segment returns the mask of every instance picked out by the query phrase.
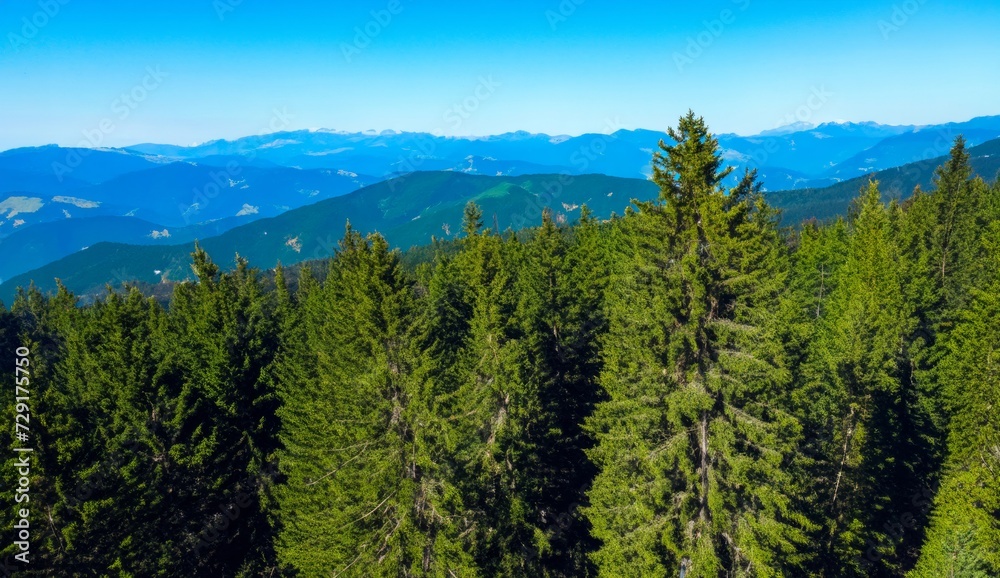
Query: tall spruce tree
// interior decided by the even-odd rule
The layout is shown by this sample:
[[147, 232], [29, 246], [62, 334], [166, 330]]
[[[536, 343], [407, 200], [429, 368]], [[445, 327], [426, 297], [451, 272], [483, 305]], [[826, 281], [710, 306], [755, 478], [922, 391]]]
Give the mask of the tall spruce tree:
[[75, 331], [80, 331], [83, 324], [77, 300], [60, 282], [56, 294], [46, 297], [34, 286], [18, 291], [8, 319], [8, 343], [15, 344], [8, 352], [13, 355], [18, 347], [28, 348], [28, 422], [27, 439], [14, 441], [16, 396], [25, 394], [14, 390], [15, 378], [26, 374], [16, 375], [12, 359], [4, 374], [10, 376], [11, 391], [4, 404], [4, 414], [11, 426], [6, 438], [7, 448], [30, 448], [29, 502], [15, 502], [15, 486], [20, 486], [21, 473], [15, 459], [4, 460], [2, 471], [5, 479], [16, 483], [4, 484], [2, 495], [9, 507], [1, 521], [13, 528], [13, 515], [25, 505], [30, 513], [32, 554], [26, 567], [12, 557], [22, 551], [10, 542], [5, 544], [0, 556], [10, 570], [23, 568], [26, 576], [49, 576], [72, 561], [65, 548], [66, 542], [62, 531], [66, 518], [59, 482], [61, 475], [74, 467], [62, 452], [66, 445], [79, 444], [88, 433], [80, 430], [72, 431], [70, 439], [61, 440], [58, 433], [53, 433], [49, 422], [63, 419], [63, 409], [58, 402], [61, 395], [60, 362], [65, 356], [67, 339]]
[[909, 544], [919, 540], [919, 530], [914, 530], [915, 521], [904, 527], [898, 522], [907, 512], [912, 519], [914, 493], [924, 492], [915, 446], [914, 417], [917, 401], [912, 382], [905, 378], [908, 364], [905, 343], [915, 324], [911, 306], [904, 297], [896, 230], [891, 212], [881, 202], [876, 181], [857, 201], [846, 259], [837, 276], [837, 286], [830, 300], [829, 311], [813, 344], [811, 356], [814, 408], [810, 428], [818, 432], [816, 475], [815, 493], [825, 503], [826, 535], [822, 545], [826, 571], [839, 576], [896, 576], [909, 561]]
[[772, 314], [787, 273], [787, 264], [773, 214], [762, 201], [752, 172], [727, 194], [720, 184], [730, 170], [723, 170], [717, 142], [700, 118], [689, 112], [669, 134], [675, 144], [662, 144], [654, 160], [654, 178], [661, 188], [660, 203], [638, 203], [638, 212], [625, 218], [625, 253], [617, 255], [618, 285], [611, 293], [610, 332], [604, 351], [605, 367], [600, 379], [609, 399], [601, 404], [589, 424], [599, 443], [590, 453], [599, 470], [587, 512], [602, 546], [594, 556], [602, 576], [777, 576], [793, 573], [802, 562], [804, 517], [794, 507], [787, 468], [800, 434], [799, 424], [782, 406], [782, 391], [790, 380]]
[[525, 380], [538, 397], [540, 411], [526, 433], [535, 449], [530, 463], [524, 464], [524, 483], [529, 487], [532, 523], [540, 532], [537, 545], [528, 552], [531, 559], [538, 558], [534, 576], [585, 576], [593, 572], [586, 553], [593, 548], [588, 525], [580, 510], [595, 471], [583, 452], [593, 444], [582, 426], [597, 399], [596, 377], [598, 373], [597, 338], [603, 331], [603, 265], [597, 224], [585, 207], [572, 240], [568, 230], [555, 225], [550, 211], [544, 211], [542, 224], [526, 246], [519, 291], [518, 316], [523, 326], [525, 357], [522, 362]]
[[304, 311], [300, 321], [304, 331], [293, 333], [289, 346], [304, 351], [285, 360], [291, 367], [279, 370], [284, 395], [281, 470], [287, 477], [287, 485], [276, 489], [280, 533], [279, 553], [283, 562], [301, 573], [352, 576], [429, 576], [476, 575], [470, 556], [458, 546], [461, 522], [450, 515], [454, 493], [440, 487], [433, 475], [434, 466], [423, 442], [427, 408], [415, 367], [418, 357], [413, 345], [414, 292], [412, 282], [404, 275], [397, 255], [379, 235], [366, 240], [349, 227], [322, 289], [307, 281], [299, 299]]
[[[941, 373], [949, 354], [946, 342], [958, 319], [965, 311], [973, 290], [990, 282], [988, 268], [981, 265], [989, 260], [989, 252], [979, 240], [991, 221], [989, 187], [981, 179], [973, 177], [964, 139], [959, 137], [952, 148], [948, 161], [936, 171], [935, 189], [928, 193], [918, 190], [905, 206], [898, 232], [902, 251], [900, 265], [905, 299], [913, 311], [914, 325], [905, 341], [905, 361], [901, 378], [909, 398], [904, 435], [908, 444], [897, 452], [896, 459], [909, 464], [913, 479], [922, 480], [923, 488], [913, 488], [914, 494], [933, 494], [940, 481], [941, 467], [946, 455], [945, 443], [951, 413], [946, 406], [947, 383]], [[921, 507], [912, 509], [914, 519], [903, 543], [906, 552], [903, 569], [911, 568], [927, 527], [929, 509], [927, 500], [921, 500]]]
[[165, 340], [163, 310], [133, 288], [122, 294], [112, 293], [80, 312], [80, 322], [66, 334], [65, 354], [58, 367], [60, 389], [53, 391], [52, 402], [59, 410], [49, 424], [50, 431], [57, 436], [56, 447], [68, 466], [60, 471], [57, 484], [62, 500], [55, 512], [61, 514], [65, 559], [58, 571], [78, 576], [94, 570], [137, 575], [171, 575], [181, 567], [184, 535], [170, 530], [165, 505], [170, 502], [173, 481], [159, 476], [156, 460], [162, 450], [152, 431], [164, 405], [156, 398], [154, 378], [162, 358]]
[[959, 137], [952, 148], [948, 161], [935, 172], [935, 189], [929, 193], [918, 190], [908, 202], [899, 229], [899, 241], [902, 252], [900, 267], [904, 282], [904, 294], [914, 310], [916, 325], [907, 340], [907, 354], [910, 360], [906, 378], [914, 383], [928, 423], [921, 427], [925, 435], [924, 452], [931, 460], [926, 470], [936, 469], [943, 456], [943, 445], [947, 416], [940, 402], [943, 398], [936, 370], [945, 352], [936, 343], [953, 325], [955, 316], [968, 299], [969, 291], [981, 282], [979, 262], [981, 257], [980, 234], [990, 221], [988, 187], [981, 179], [974, 179], [964, 139]]
[[159, 515], [169, 521], [178, 538], [177, 551], [179, 567], [194, 574], [252, 575], [268, 571], [275, 565], [269, 520], [261, 505], [263, 492], [274, 476], [270, 460], [277, 444], [276, 394], [268, 372], [278, 346], [278, 331], [273, 294], [265, 293], [259, 274], [238, 256], [234, 271], [223, 274], [202, 249], [195, 247], [192, 269], [198, 281], [176, 286], [166, 324], [172, 340], [164, 345], [163, 360], [155, 377], [155, 386], [162, 408], [156, 411], [149, 428], [156, 438], [156, 473], [176, 489]]
[[916, 569], [908, 575], [918, 578], [937, 576], [953, 576], [957, 578], [982, 578], [1000, 574], [1000, 435], [1000, 420], [996, 416], [996, 409], [1000, 403], [1000, 331], [996, 323], [1000, 313], [1000, 221], [996, 221], [983, 232], [981, 241], [986, 257], [980, 264], [990, 281], [980, 286], [968, 288], [971, 304], [957, 315], [957, 326], [943, 338], [945, 351], [940, 371], [950, 423], [947, 448], [948, 454], [943, 481], [934, 503], [933, 520]]
[[537, 531], [533, 518], [534, 493], [539, 489], [532, 483], [531, 468], [537, 466], [538, 439], [534, 431], [542, 411], [536, 385], [526, 379], [521, 365], [525, 357], [523, 334], [517, 315], [517, 281], [521, 247], [517, 239], [506, 240], [482, 228], [481, 211], [471, 202], [466, 208], [461, 252], [456, 257], [456, 271], [461, 278], [464, 307], [469, 312], [468, 329], [455, 356], [455, 370], [449, 375], [453, 381], [443, 383], [440, 408], [448, 418], [447, 444], [456, 465], [456, 482], [473, 517], [476, 559], [485, 576], [512, 576], [536, 573], [538, 560], [529, 555], [538, 546]]

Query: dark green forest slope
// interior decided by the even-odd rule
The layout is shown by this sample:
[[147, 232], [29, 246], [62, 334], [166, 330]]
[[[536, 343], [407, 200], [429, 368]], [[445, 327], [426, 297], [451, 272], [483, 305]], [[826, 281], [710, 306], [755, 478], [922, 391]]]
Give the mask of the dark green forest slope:
[[[584, 204], [604, 220], [623, 211], [631, 199], [655, 199], [658, 190], [652, 182], [601, 175], [536, 175], [517, 177], [490, 177], [452, 172], [417, 172], [366, 187], [353, 193], [288, 211], [274, 218], [262, 219], [230, 230], [220, 235], [202, 235], [200, 244], [213, 255], [224, 255], [227, 265], [237, 252], [259, 267], [270, 269], [280, 263], [289, 264], [330, 257], [335, 250], [347, 219], [361, 232], [378, 232], [398, 248], [430, 244], [433, 238], [452, 239], [461, 233], [463, 208], [468, 201], [476, 202], [488, 217], [488, 226], [514, 230], [540, 225], [542, 212], [547, 209], [570, 222], [577, 219]], [[0, 287], [0, 299], [10, 301], [17, 287], [36, 283], [44, 292], [54, 291], [56, 277], [77, 294], [88, 295], [101, 292], [107, 283], [180, 281], [190, 278], [191, 244], [144, 246], [102, 242], [28, 273], [8, 279]]]
[[[411, 271], [383, 237], [346, 229], [321, 281], [303, 268], [292, 291], [281, 268], [271, 282], [242, 261], [234, 271], [221, 271], [200, 248], [193, 256], [194, 281], [177, 284], [167, 308], [132, 288], [83, 307], [66, 289], [50, 297], [29, 289], [0, 311], [0, 348], [10, 356], [2, 371], [11, 384], [17, 347], [30, 348], [30, 438], [18, 441], [11, 426], [0, 435], [6, 448], [30, 447], [30, 568], [12, 560], [19, 547], [4, 543], [7, 564], [25, 576], [658, 577], [992, 577], [1000, 573], [1000, 185], [974, 177], [961, 139], [928, 188], [902, 203], [884, 203], [877, 181], [855, 200], [848, 218], [785, 230], [750, 172], [728, 191], [716, 141], [700, 118], [688, 114], [654, 158], [659, 195], [604, 223], [585, 208], [574, 225], [557, 222], [550, 211], [527, 236], [497, 235], [477, 203], [465, 205], [459, 239]], [[17, 467], [12, 458], [3, 462], [3, 526], [14, 526]], [[8, 395], [3, 408], [9, 424], [19, 409]]]
[[[933, 188], [937, 168], [946, 161], [947, 156], [938, 156], [946, 151], [935, 146], [927, 149], [922, 156], [910, 163], [897, 167], [881, 170], [869, 175], [851, 179], [823, 188], [809, 188], [798, 190], [775, 191], [766, 193], [769, 203], [782, 209], [783, 223], [796, 224], [808, 219], [829, 220], [845, 213], [849, 204], [865, 186], [869, 180], [877, 180], [884, 201], [909, 199], [916, 187], [925, 189]], [[968, 149], [969, 164], [974, 174], [992, 182], [1000, 173], [1000, 139], [994, 139]], [[939, 138], [937, 143], [946, 142]]]

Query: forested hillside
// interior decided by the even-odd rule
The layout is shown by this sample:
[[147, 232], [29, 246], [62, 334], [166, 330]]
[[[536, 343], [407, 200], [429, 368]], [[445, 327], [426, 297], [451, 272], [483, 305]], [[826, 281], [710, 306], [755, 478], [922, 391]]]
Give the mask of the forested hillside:
[[[964, 141], [959, 139], [931, 185], [902, 203], [883, 204], [878, 182], [871, 182], [843, 219], [784, 229], [750, 171], [728, 190], [718, 142], [698, 116], [687, 114], [653, 158], [659, 199], [637, 203], [625, 214], [603, 222], [584, 208], [577, 223], [562, 224], [549, 213], [529, 236], [496, 233], [473, 202], [465, 207], [463, 236], [412, 271], [382, 237], [347, 228], [322, 280], [303, 269], [292, 289], [280, 267], [271, 281], [245, 263], [224, 272], [199, 248], [193, 255], [195, 282], [178, 283], [168, 307], [130, 288], [83, 307], [66, 289], [47, 296], [29, 289], [0, 311], [0, 348], [10, 356], [1, 369], [8, 384], [15, 381], [14, 351], [30, 349], [30, 439], [16, 440], [13, 425], [0, 434], [8, 449], [30, 447], [30, 515], [32, 576], [681, 577], [1000, 577], [1000, 184], [973, 177]], [[16, 523], [15, 483], [2, 485], [4, 528]], [[20, 479], [13, 457], [2, 465], [4, 481]], [[11, 394], [3, 405], [9, 425], [18, 409]], [[21, 552], [6, 542], [3, 557]]]
[[[610, 177], [603, 175], [533, 175], [522, 177], [491, 177], [450, 172], [420, 172], [368, 186], [354, 193], [290, 210], [274, 218], [258, 220], [213, 236], [206, 225], [192, 227], [178, 234], [201, 234], [200, 244], [213, 255], [225, 255], [220, 261], [230, 264], [236, 252], [268, 270], [280, 263], [291, 264], [328, 257], [334, 252], [346, 219], [363, 232], [379, 232], [394, 247], [426, 246], [434, 239], [453, 239], [461, 233], [463, 209], [472, 200], [488, 215], [487, 224], [500, 231], [538, 226], [544, 208], [552, 209], [557, 220], [575, 221], [584, 204], [598, 217], [607, 218], [623, 211], [631, 199], [654, 199], [658, 193], [655, 184], [645, 180]], [[142, 246], [102, 242], [37, 269], [11, 278], [0, 285], [0, 299], [9, 300], [19, 286], [37, 285], [44, 291], [54, 291], [56, 278], [80, 296], [99, 294], [110, 280], [155, 283], [175, 282], [191, 278], [190, 242], [170, 245]]]
[[[851, 200], [868, 181], [877, 179], [883, 200], [907, 200], [916, 188], [933, 188], [937, 169], [948, 156], [938, 156], [891, 168], [887, 168], [865, 176], [855, 178], [822, 188], [765, 192], [769, 203], [781, 208], [783, 223], [793, 225], [812, 218], [826, 221], [844, 214]], [[973, 174], [992, 181], [1000, 172], [1000, 139], [995, 139], [968, 149], [969, 161]]]

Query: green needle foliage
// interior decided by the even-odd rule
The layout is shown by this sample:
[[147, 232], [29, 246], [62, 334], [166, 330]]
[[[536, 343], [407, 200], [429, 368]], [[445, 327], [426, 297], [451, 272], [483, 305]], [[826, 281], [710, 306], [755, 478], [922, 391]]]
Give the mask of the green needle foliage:
[[983, 248], [988, 256], [980, 265], [990, 281], [983, 286], [970, 288], [970, 306], [960, 314], [955, 328], [945, 339], [946, 354], [940, 370], [950, 422], [947, 459], [941, 489], [934, 504], [932, 524], [917, 567], [910, 575], [915, 577], [944, 576], [975, 578], [1000, 575], [1000, 422], [995, 413], [1000, 404], [1000, 328], [997, 324], [1000, 312], [1000, 222], [994, 222], [983, 237]]
[[771, 210], [762, 202], [754, 175], [749, 172], [732, 192], [719, 186], [726, 174], [714, 140], [701, 119], [689, 113], [670, 134], [675, 145], [663, 144], [655, 159], [654, 178], [661, 187], [661, 203], [642, 204], [624, 229], [617, 257], [620, 283], [610, 294], [611, 323], [601, 383], [609, 399], [600, 405], [589, 425], [599, 440], [591, 455], [599, 469], [588, 512], [602, 547], [593, 555], [603, 575], [659, 576], [680, 573], [686, 576], [751, 575], [776, 576], [792, 572], [800, 562], [806, 519], [794, 506], [789, 465], [802, 431], [798, 422], [780, 403], [790, 379], [773, 314], [788, 273], [788, 260]]
[[284, 364], [278, 375], [283, 399], [281, 469], [287, 480], [276, 491], [280, 559], [307, 575], [396, 576], [401, 573], [430, 576], [467, 575], [472, 567], [469, 555], [459, 546], [462, 523], [459, 496], [442, 477], [427, 437], [434, 430], [422, 392], [420, 357], [413, 338], [415, 299], [413, 283], [404, 276], [397, 255], [379, 235], [364, 239], [349, 227], [322, 287], [310, 280], [303, 284], [297, 299], [301, 314], [287, 329]]

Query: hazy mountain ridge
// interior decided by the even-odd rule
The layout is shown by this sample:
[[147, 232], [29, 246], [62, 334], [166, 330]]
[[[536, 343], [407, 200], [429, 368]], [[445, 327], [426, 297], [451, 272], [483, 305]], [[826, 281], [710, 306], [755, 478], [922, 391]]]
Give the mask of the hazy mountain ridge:
[[[602, 219], [624, 211], [631, 199], [648, 200], [656, 198], [659, 190], [651, 181], [595, 175], [573, 176], [551, 174], [513, 177], [491, 177], [446, 171], [415, 173], [376, 184], [363, 189], [211, 235], [208, 227], [183, 229], [176, 238], [146, 242], [144, 247], [117, 243], [99, 243], [37, 269], [11, 278], [0, 286], [0, 298], [9, 302], [17, 286], [34, 282], [46, 291], [54, 288], [57, 277], [78, 294], [98, 293], [105, 284], [136, 280], [148, 283], [182, 279], [189, 275], [190, 238], [200, 237], [202, 245], [222, 263], [229, 263], [236, 253], [249, 259], [253, 266], [268, 268], [280, 262], [288, 264], [331, 256], [348, 220], [359, 232], [381, 232], [394, 246], [405, 248], [430, 242], [432, 236], [443, 239], [458, 234], [464, 205], [471, 200], [480, 205], [489, 225], [517, 229], [538, 224], [543, 208], [551, 208], [558, 219], [575, 220], [584, 203]], [[936, 170], [947, 158], [943, 156], [869, 174], [820, 189], [774, 191], [765, 194], [769, 202], [781, 210], [785, 224], [794, 225], [808, 219], [826, 220], [846, 213], [849, 206], [871, 179], [879, 180], [883, 198], [907, 199], [916, 186], [931, 187]], [[1000, 170], [1000, 138], [969, 149], [972, 169], [985, 179], [994, 179]]]
[[[0, 238], [10, 235], [18, 228], [75, 217], [110, 216], [136, 217], [168, 226], [178, 227], [235, 217], [257, 218], [279, 214], [286, 210], [349, 192], [374, 182], [374, 178], [356, 174], [340, 174], [326, 169], [300, 170], [284, 167], [241, 166], [229, 161], [221, 166], [191, 162], [171, 162], [117, 175], [96, 184], [65, 180], [71, 186], [39, 189], [31, 192], [10, 192], [0, 195], [0, 209], [17, 198], [32, 199], [34, 207], [29, 206], [13, 215], [0, 215]], [[14, 216], [23, 222], [15, 227]], [[46, 178], [40, 172], [37, 178]]]
[[[665, 133], [642, 129], [619, 129], [610, 134], [550, 135], [521, 131], [485, 137], [441, 137], [424, 133], [389, 131], [354, 133], [326, 130], [301, 130], [215, 141], [193, 146], [142, 144], [120, 149], [78, 149], [53, 146], [13, 149], [0, 154], [0, 240], [43, 224], [51, 225], [33, 234], [20, 235], [3, 246], [11, 250], [0, 279], [25, 272], [102, 241], [149, 244], [190, 239], [180, 229], [221, 233], [233, 227], [355, 190], [365, 185], [419, 171], [448, 171], [462, 174], [513, 177], [526, 175], [595, 173], [628, 178], [648, 179], [652, 154]], [[797, 123], [751, 136], [719, 134], [720, 152], [727, 163], [737, 168], [727, 183], [733, 185], [744, 167], [756, 168], [765, 191], [794, 191], [776, 194], [790, 219], [816, 215], [829, 216], [848, 191], [859, 188], [852, 180], [882, 170], [945, 155], [957, 135], [964, 134], [971, 146], [1000, 136], [1000, 115], [932, 126], [892, 126], [873, 123]], [[906, 186], [929, 183], [929, 172], [918, 178], [892, 178]], [[99, 217], [101, 226], [69, 221]], [[17, 239], [25, 240], [24, 252], [16, 250]], [[171, 237], [153, 235], [153, 230], [170, 232]], [[975, 161], [986, 170], [992, 161]]]
[[[217, 140], [190, 147], [146, 144], [128, 147], [124, 150], [185, 160], [214, 155], [244, 155], [286, 166], [336, 169], [387, 177], [418, 170], [466, 170], [469, 156], [495, 161], [488, 169], [471, 171], [477, 174], [529, 175], [540, 167], [523, 167], [533, 164], [571, 174], [598, 173], [637, 179], [650, 174], [650, 158], [660, 139], [667, 139], [666, 133], [644, 129], [619, 129], [609, 134], [594, 133], [575, 136], [538, 134], [521, 131], [484, 137], [443, 137], [427, 133], [390, 131], [354, 133], [330, 130], [297, 130], [225, 140]], [[889, 139], [893, 153], [871, 170], [875, 170], [946, 154], [950, 143], [942, 147], [937, 136], [964, 134], [972, 146], [1000, 136], [1000, 116], [978, 117], [966, 122], [924, 126], [907, 125], [896, 126], [867, 122], [826, 123], [816, 126], [798, 123], [749, 136], [726, 134], [718, 135], [722, 155], [735, 165], [764, 169], [779, 176], [763, 178], [765, 188], [772, 190], [788, 187], [786, 174], [805, 175], [794, 180], [799, 189], [822, 184], [825, 180], [858, 177], [858, 156]], [[934, 154], [926, 157], [929, 135]]]
[[[906, 200], [917, 186], [927, 189], [932, 188], [937, 169], [945, 163], [947, 156], [943, 156], [922, 160], [860, 176], [825, 187], [797, 190], [776, 191], [767, 195], [770, 202], [782, 209], [784, 222], [794, 224], [812, 218], [823, 220], [846, 214], [850, 204], [863, 190], [870, 180], [877, 180], [883, 200]], [[967, 149], [970, 156], [970, 164], [974, 174], [988, 181], [1000, 178], [1000, 139], [994, 139]]]
[[[658, 189], [651, 181], [595, 175], [569, 177], [562, 175], [536, 175], [520, 177], [490, 177], [449, 172], [417, 173], [370, 186], [350, 194], [320, 202], [228, 230], [219, 236], [203, 237], [199, 243], [222, 263], [230, 263], [236, 254], [248, 258], [252, 265], [265, 268], [331, 256], [348, 220], [359, 232], [381, 232], [393, 245], [402, 248], [429, 243], [433, 237], [445, 239], [460, 234], [463, 209], [469, 200], [479, 203], [489, 226], [518, 229], [540, 223], [543, 209], [551, 208], [559, 220], [576, 220], [584, 203], [601, 219], [624, 211], [632, 198], [647, 200], [657, 197]], [[34, 282], [44, 290], [51, 290], [57, 277], [78, 294], [98, 293], [105, 284], [134, 280], [150, 283], [188, 278], [192, 243], [165, 246], [139, 246], [114, 243], [99, 243], [28, 273], [11, 278], [0, 286], [3, 301], [10, 302], [16, 287]]]

